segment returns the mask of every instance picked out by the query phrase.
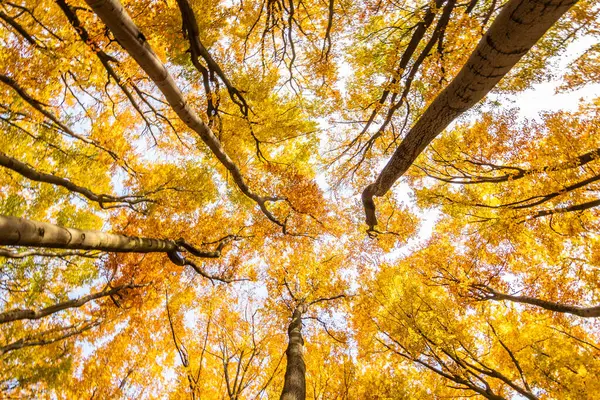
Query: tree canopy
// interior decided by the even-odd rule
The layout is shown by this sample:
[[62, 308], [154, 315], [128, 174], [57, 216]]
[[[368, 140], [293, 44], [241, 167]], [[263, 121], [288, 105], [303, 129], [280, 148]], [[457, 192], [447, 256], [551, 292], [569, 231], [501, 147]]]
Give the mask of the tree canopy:
[[[0, 398], [382, 399], [596, 399], [600, 393], [600, 96], [600, 4], [592, 0], [441, 0], [400, 2], [392, 0], [1, 0], [0, 11]], [[550, 86], [554, 94], [536, 115], [521, 112], [527, 93]]]

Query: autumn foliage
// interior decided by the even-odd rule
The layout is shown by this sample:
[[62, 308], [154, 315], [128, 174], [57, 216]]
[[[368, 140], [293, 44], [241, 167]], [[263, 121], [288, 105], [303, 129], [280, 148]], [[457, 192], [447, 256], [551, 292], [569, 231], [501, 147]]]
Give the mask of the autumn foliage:
[[[0, 398], [385, 399], [597, 399], [600, 395], [600, 100], [600, 5], [592, 0], [441, 0], [406, 2], [383, 0], [143, 0], [13, 0], [0, 3]], [[549, 88], [547, 104], [527, 104], [529, 94]]]

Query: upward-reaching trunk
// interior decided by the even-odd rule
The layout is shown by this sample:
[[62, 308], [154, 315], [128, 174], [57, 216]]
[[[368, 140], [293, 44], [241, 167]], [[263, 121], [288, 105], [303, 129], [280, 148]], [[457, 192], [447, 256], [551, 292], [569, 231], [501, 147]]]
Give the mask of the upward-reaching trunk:
[[282, 200], [274, 197], [262, 197], [250, 189], [238, 167], [225, 151], [221, 144], [210, 128], [202, 120], [188, 105], [181, 91], [164, 65], [153, 51], [142, 32], [138, 28], [118, 0], [86, 0], [86, 2], [110, 30], [119, 43], [146, 73], [162, 93], [173, 110], [185, 124], [197, 134], [227, 170], [240, 190], [248, 197], [257, 203], [263, 213], [273, 222], [280, 226], [285, 227], [267, 208], [266, 203], [270, 201]]
[[126, 236], [117, 234], [110, 234], [97, 231], [69, 228], [47, 223], [6, 216], [0, 216], [0, 245], [24, 246], [84, 250], [97, 250], [111, 252], [131, 252], [140, 253], [161, 252], [168, 253], [178, 251], [178, 246], [174, 241], [168, 240]]
[[283, 400], [304, 400], [306, 396], [306, 383], [305, 378], [306, 368], [303, 356], [303, 345], [304, 343], [301, 331], [302, 327], [302, 322], [303, 306], [301, 305], [294, 310], [291, 321], [288, 327], [288, 346], [286, 352], [287, 365], [285, 375], [284, 385], [280, 399]]
[[[192, 260], [183, 256], [186, 252], [196, 257], [211, 258], [217, 258], [221, 256], [221, 252], [229, 237], [220, 240], [216, 250], [203, 251], [182, 239], [176, 240], [148, 238], [105, 233], [98, 231], [69, 228], [47, 223], [0, 215], [0, 245], [37, 247], [61, 249], [88, 250], [95, 250], [108, 252], [147, 253], [166, 253], [171, 262], [179, 266], [191, 266], [198, 273], [208, 279], [229, 283], [247, 279], [245, 278], [237, 279], [227, 276], [214, 275], [206, 271]], [[13, 258], [20, 258], [19, 253], [12, 254], [8, 251], [1, 251], [0, 256], [7, 256]]]
[[376, 180], [363, 191], [362, 199], [365, 210], [367, 223], [371, 230], [377, 223], [373, 196], [383, 196], [406, 171], [418, 156], [434, 138], [442, 132], [452, 121], [479, 101], [494, 87], [543, 35], [577, 0], [510, 0], [503, 8], [479, 43], [477, 47], [454, 80], [438, 95], [410, 130]]

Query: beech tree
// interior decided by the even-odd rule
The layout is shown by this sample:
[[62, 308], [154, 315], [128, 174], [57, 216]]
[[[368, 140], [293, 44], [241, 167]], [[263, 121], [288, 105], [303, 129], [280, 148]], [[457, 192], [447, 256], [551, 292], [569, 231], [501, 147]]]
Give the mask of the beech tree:
[[[587, 95], [600, 82], [600, 6], [588, 0], [442, 0], [413, 2], [332, 0], [221, 1], [15, 0], [0, 2], [0, 343], [0, 391], [3, 397], [104, 398], [352, 399], [357, 398], [596, 398], [600, 390], [596, 377], [600, 372], [598, 271], [600, 264], [598, 197], [600, 145], [599, 99]], [[522, 96], [540, 85], [551, 86], [557, 96], [584, 97], [578, 104], [549, 103], [552, 109], [522, 118]]]
[[368, 186], [362, 194], [362, 198], [367, 218], [367, 223], [371, 230], [377, 223], [372, 196], [383, 196], [398, 178], [402, 176], [426, 146], [458, 116], [479, 101], [495, 86], [541, 37], [575, 2], [560, 1], [547, 3], [520, 1], [508, 1], [498, 15], [458, 74], [442, 92], [435, 98], [408, 132], [374, 183]]

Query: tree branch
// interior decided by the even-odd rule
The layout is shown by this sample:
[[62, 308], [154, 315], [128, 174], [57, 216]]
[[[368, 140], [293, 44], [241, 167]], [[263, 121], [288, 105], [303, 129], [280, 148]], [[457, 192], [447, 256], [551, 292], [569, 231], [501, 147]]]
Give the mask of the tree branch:
[[106, 25], [125, 50], [131, 55], [164, 95], [173, 110], [188, 127], [198, 134], [201, 139], [229, 172], [241, 192], [256, 203], [267, 218], [285, 230], [285, 224], [279, 221], [266, 207], [267, 200], [251, 190], [247, 184], [240, 170], [226, 152], [219, 141], [211, 130], [188, 105], [182, 93], [166, 68], [151, 48], [145, 37], [126, 12], [118, 0], [86, 0], [86, 2]]
[[600, 317], [600, 306], [590, 307], [582, 307], [544, 300], [527, 296], [517, 296], [499, 292], [489, 286], [482, 284], [475, 284], [471, 285], [475, 292], [474, 293], [477, 298], [481, 300], [490, 300], [501, 301], [503, 300], [533, 305], [552, 311], [562, 313], [567, 313], [586, 318], [593, 318]]
[[437, 96], [409, 131], [375, 181], [364, 189], [362, 197], [368, 227], [372, 230], [377, 223], [376, 211], [373, 196], [384, 196], [393, 185], [407, 170], [418, 156], [436, 136], [440, 134], [452, 121], [483, 98], [513, 67], [560, 17], [575, 4], [577, 0], [552, 0], [544, 3], [534, 0], [510, 0], [503, 8], [455, 79]]
[[59, 330], [67, 330], [67, 333], [51, 338], [42, 338], [47, 334], [55, 333], [56, 329], [48, 330], [50, 331], [43, 332], [35, 337], [28, 337], [20, 339], [8, 345], [0, 347], [0, 354], [4, 354], [16, 350], [28, 347], [42, 346], [54, 343], [85, 332], [101, 324], [103, 320], [97, 320], [86, 323], [79, 327], [73, 326], [62, 328]]
[[[103, 194], [97, 194], [86, 188], [79, 186], [68, 180], [51, 174], [40, 172], [24, 163], [13, 158], [0, 151], [0, 166], [10, 169], [31, 180], [38, 182], [48, 183], [53, 185], [60, 186], [72, 192], [80, 194], [90, 200], [98, 203], [102, 209], [121, 207], [128, 207], [138, 211], [133, 206], [140, 203], [152, 203], [156, 201], [137, 195], [115, 196]], [[112, 203], [125, 203], [106, 207], [106, 204]]]
[[40, 319], [49, 315], [71, 308], [77, 308], [85, 304], [90, 301], [100, 298], [117, 294], [123, 290], [137, 288], [146, 286], [148, 285], [128, 284], [115, 287], [75, 299], [59, 303], [39, 310], [25, 309], [15, 309], [0, 313], [0, 324], [8, 323], [13, 321], [26, 319], [31, 320]]
[[0, 81], [10, 87], [24, 100], [33, 108], [42, 114], [56, 125], [60, 131], [67, 135], [77, 139], [96, 148], [105, 152], [119, 164], [130, 174], [135, 175], [135, 171], [128, 165], [126, 161], [121, 159], [116, 153], [92, 140], [76, 133], [63, 123], [55, 116], [44, 108], [45, 104], [33, 98], [12, 78], [6, 75], [0, 74]]

